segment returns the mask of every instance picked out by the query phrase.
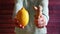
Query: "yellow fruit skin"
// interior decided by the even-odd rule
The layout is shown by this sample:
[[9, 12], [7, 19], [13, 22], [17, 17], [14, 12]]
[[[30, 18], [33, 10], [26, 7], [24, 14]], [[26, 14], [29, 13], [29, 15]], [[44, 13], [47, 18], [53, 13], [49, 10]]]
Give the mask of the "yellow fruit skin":
[[24, 27], [28, 24], [29, 20], [29, 15], [27, 10], [23, 7], [21, 10], [19, 10], [16, 16], [16, 17], [19, 22], [19, 24], [23, 25]]

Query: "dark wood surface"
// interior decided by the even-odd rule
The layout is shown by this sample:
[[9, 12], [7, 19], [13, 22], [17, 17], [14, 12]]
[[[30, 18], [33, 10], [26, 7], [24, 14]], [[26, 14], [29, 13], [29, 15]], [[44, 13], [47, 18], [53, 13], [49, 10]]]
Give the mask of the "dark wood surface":
[[0, 34], [16, 34], [14, 32], [14, 28], [15, 26], [13, 20], [12, 22], [12, 17], [14, 6], [14, 0], [0, 0]]

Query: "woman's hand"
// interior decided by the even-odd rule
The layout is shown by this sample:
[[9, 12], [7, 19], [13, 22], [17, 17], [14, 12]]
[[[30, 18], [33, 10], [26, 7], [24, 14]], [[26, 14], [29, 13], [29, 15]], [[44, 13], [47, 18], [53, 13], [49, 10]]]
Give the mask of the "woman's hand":
[[37, 18], [35, 17], [34, 21], [37, 27], [40, 28], [44, 28], [42, 27], [46, 26], [46, 22], [44, 16], [45, 15], [40, 15], [39, 18]]
[[19, 22], [16, 17], [15, 17], [13, 21], [14, 21], [16, 27], [18, 27], [24, 29], [24, 25], [23, 27]]
[[34, 19], [35, 17], [34, 21], [37, 27], [40, 28], [44, 28], [42, 27], [46, 26], [46, 22], [43, 14], [42, 13], [42, 6], [37, 7], [35, 6], [33, 7], [35, 11], [35, 14]]

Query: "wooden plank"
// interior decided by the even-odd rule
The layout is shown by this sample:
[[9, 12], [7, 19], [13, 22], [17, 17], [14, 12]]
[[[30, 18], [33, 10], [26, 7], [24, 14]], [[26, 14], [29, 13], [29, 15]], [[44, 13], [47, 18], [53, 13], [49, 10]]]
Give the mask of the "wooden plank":
[[0, 0], [0, 4], [3, 3], [7, 4], [8, 3], [14, 4], [15, 0]]
[[0, 4], [0, 10], [13, 10], [14, 8], [14, 4]]
[[3, 19], [5, 20], [8, 19], [12, 19], [12, 15], [0, 15], [0, 20], [4, 20]]

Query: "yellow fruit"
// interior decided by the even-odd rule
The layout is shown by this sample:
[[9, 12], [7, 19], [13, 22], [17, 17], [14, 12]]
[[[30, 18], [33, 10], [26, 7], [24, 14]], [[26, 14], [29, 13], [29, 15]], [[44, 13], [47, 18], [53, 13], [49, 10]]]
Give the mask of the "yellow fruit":
[[16, 16], [16, 17], [19, 22], [19, 24], [23, 25], [24, 27], [28, 24], [29, 20], [29, 15], [27, 10], [23, 7], [21, 10], [19, 10]]

